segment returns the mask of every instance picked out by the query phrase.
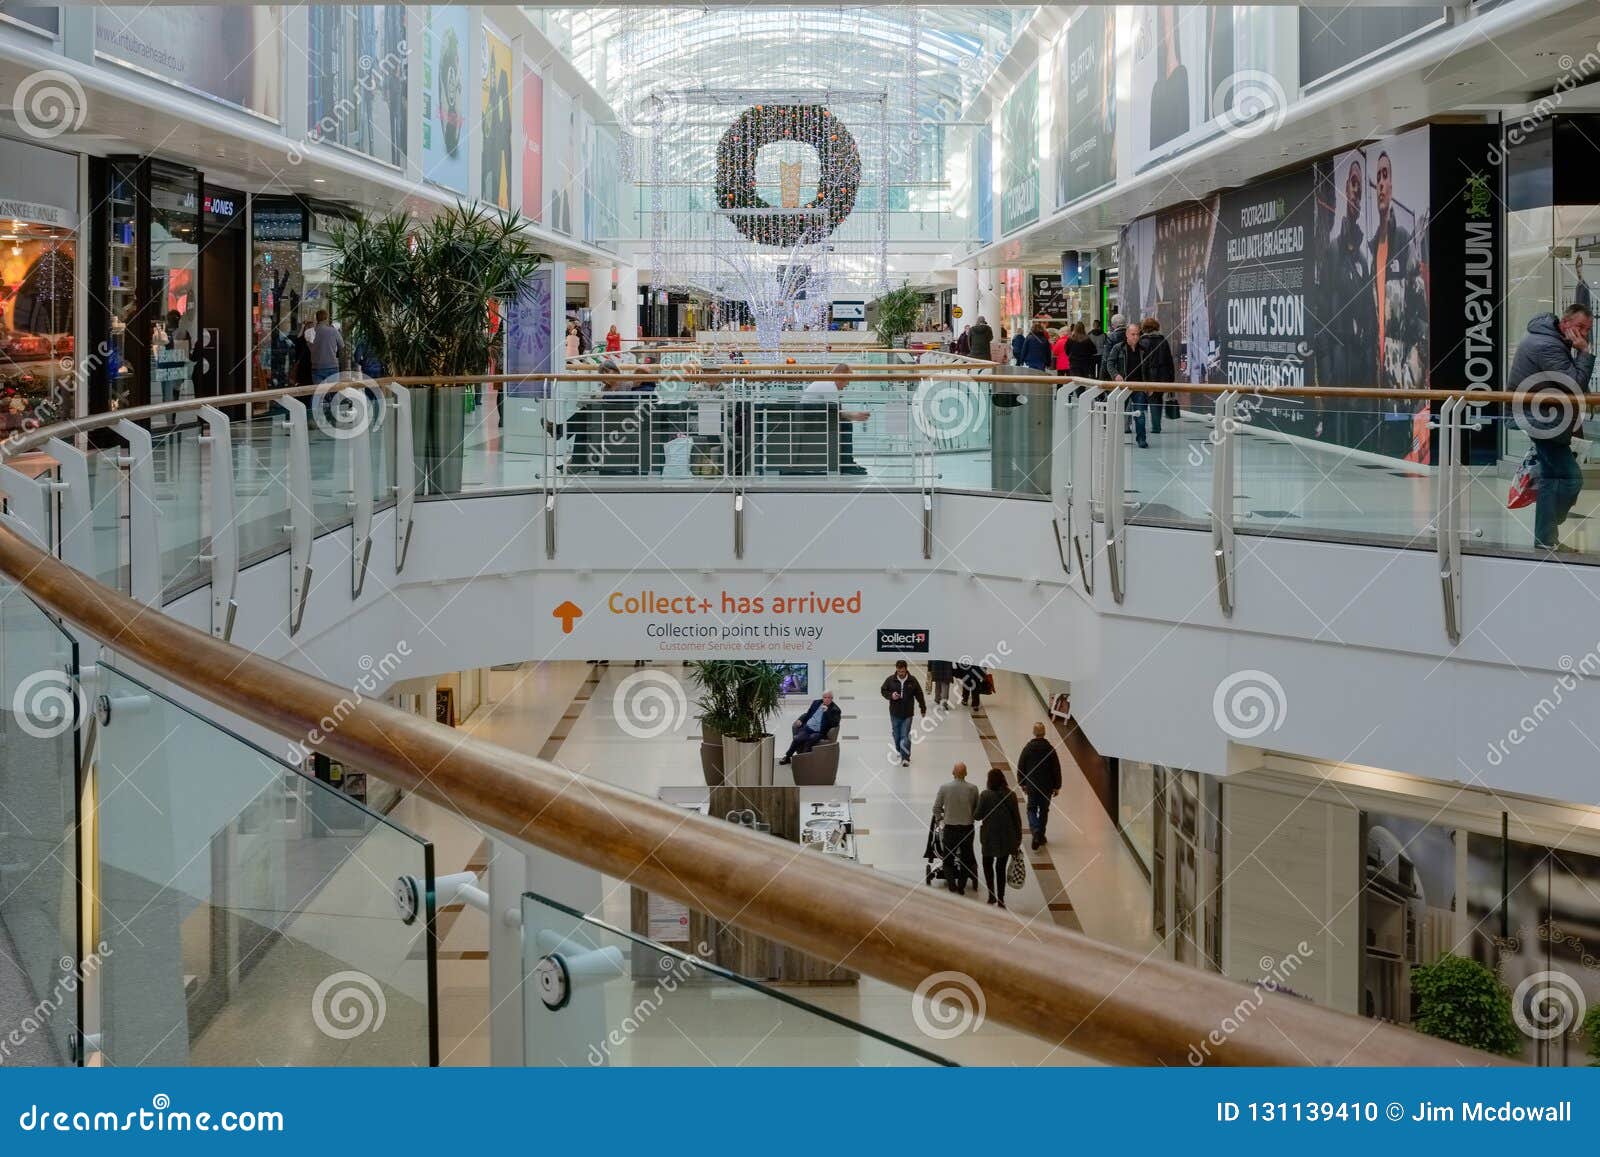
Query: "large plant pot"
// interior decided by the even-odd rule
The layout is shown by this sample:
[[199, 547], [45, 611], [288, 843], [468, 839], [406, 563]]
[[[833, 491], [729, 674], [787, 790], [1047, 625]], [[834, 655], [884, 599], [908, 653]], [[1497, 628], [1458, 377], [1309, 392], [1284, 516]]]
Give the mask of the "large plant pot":
[[754, 740], [744, 740], [723, 736], [723, 781], [730, 786], [747, 787], [771, 785], [774, 777], [775, 759], [775, 739], [770, 735]]
[[701, 765], [706, 784], [711, 787], [722, 786], [725, 781], [723, 744], [719, 742], [702, 742], [700, 746]]

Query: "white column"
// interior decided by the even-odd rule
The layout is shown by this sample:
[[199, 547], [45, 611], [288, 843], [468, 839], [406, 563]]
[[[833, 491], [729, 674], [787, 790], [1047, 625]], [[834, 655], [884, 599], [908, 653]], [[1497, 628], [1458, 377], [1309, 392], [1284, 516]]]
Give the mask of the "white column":
[[955, 305], [960, 309], [962, 316], [953, 320], [953, 331], [957, 336], [966, 327], [975, 323], [979, 312], [978, 272], [975, 268], [964, 266], [956, 268], [956, 282]]
[[617, 307], [615, 320], [624, 342], [639, 338], [638, 315], [638, 268], [632, 265], [619, 265], [616, 270], [616, 285]]
[[591, 311], [591, 337], [594, 347], [598, 350], [604, 348], [605, 338], [610, 327], [616, 323], [616, 312], [612, 305], [612, 280], [614, 269], [608, 266], [590, 268], [588, 272], [589, 290], [589, 307]]
[[1001, 303], [997, 284], [996, 271], [992, 269], [978, 270], [977, 293], [977, 311], [979, 315], [985, 317], [998, 338], [1000, 328], [1003, 323], [1001, 316]]

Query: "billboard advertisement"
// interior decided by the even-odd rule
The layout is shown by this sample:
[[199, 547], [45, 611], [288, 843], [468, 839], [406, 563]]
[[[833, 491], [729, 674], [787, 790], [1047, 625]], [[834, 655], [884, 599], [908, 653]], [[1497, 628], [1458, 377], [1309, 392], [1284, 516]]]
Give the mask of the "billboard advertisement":
[[1106, 187], [1115, 180], [1116, 98], [1115, 85], [1115, 10], [1089, 5], [1073, 19], [1060, 46], [1053, 71], [1053, 94], [1056, 171], [1056, 205], [1063, 206]]
[[1446, 8], [1439, 6], [1359, 7], [1344, 6], [1301, 6], [1299, 10], [1299, 71], [1301, 84], [1305, 87], [1342, 72], [1400, 42], [1430, 30], [1445, 27]]
[[406, 160], [408, 113], [408, 56], [405, 7], [398, 5], [367, 5], [363, 6], [313, 6], [308, 8], [308, 133], [311, 138], [338, 145], [400, 167]]
[[620, 143], [613, 129], [591, 123], [593, 143], [589, 168], [591, 193], [586, 213], [587, 232], [591, 241], [605, 241], [618, 238], [620, 229], [620, 208], [622, 189]]
[[1002, 110], [1001, 233], [1008, 233], [1037, 221], [1040, 215], [1039, 108], [1038, 69], [1036, 65], [1023, 78], [1005, 101]]
[[524, 59], [522, 82], [522, 107], [523, 129], [521, 210], [523, 215], [536, 222], [543, 221], [544, 194], [543, 166], [544, 90], [543, 77]]
[[[552, 271], [546, 267], [536, 272], [528, 290], [506, 309], [505, 371], [512, 374], [532, 374], [547, 373], [552, 370], [552, 332], [553, 320]], [[545, 383], [512, 383], [506, 392], [513, 396], [541, 396]]]
[[512, 55], [510, 43], [485, 25], [482, 29], [482, 87], [480, 107], [481, 117], [481, 181], [480, 198], [485, 203], [506, 210], [510, 210], [513, 168], [512, 132]]
[[274, 5], [255, 7], [172, 6], [100, 10], [95, 17], [96, 56], [193, 92], [277, 121], [281, 115], [281, 58], [280, 9]]
[[424, 178], [444, 187], [465, 194], [468, 190], [468, 131], [465, 88], [469, 71], [469, 10], [465, 7], [431, 6], [422, 9], [423, 39], [422, 64], [422, 171]]
[[551, 229], [570, 236], [573, 232], [574, 220], [573, 199], [580, 175], [577, 170], [576, 143], [574, 139], [575, 101], [557, 85], [548, 83], [545, 87], [545, 147], [543, 152], [547, 201], [546, 223]]

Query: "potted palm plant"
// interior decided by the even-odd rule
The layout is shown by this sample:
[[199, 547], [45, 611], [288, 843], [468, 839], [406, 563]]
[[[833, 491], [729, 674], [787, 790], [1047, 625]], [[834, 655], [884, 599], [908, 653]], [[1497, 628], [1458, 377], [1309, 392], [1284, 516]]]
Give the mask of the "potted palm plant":
[[922, 294], [909, 286], [903, 286], [886, 293], [874, 302], [876, 334], [881, 345], [892, 348], [914, 329], [921, 313], [922, 303]]
[[[690, 674], [703, 693], [697, 702], [704, 731], [703, 743], [710, 743], [713, 732], [720, 736], [722, 752], [722, 781], [735, 786], [755, 786], [772, 783], [775, 763], [775, 738], [766, 729], [766, 718], [778, 708], [781, 691], [781, 675], [774, 666], [760, 661], [731, 660], [710, 660], [691, 663]], [[703, 761], [709, 783], [712, 776], [709, 764]]]
[[[550, 259], [537, 251], [518, 214], [503, 214], [472, 206], [456, 206], [424, 222], [404, 214], [355, 219], [334, 230], [330, 293], [352, 348], [362, 348], [391, 375], [440, 378], [484, 374], [501, 358], [503, 327], [490, 325], [496, 303], [510, 303], [531, 289], [537, 270]], [[450, 493], [460, 487], [467, 386], [412, 389], [413, 435], [422, 493]]]

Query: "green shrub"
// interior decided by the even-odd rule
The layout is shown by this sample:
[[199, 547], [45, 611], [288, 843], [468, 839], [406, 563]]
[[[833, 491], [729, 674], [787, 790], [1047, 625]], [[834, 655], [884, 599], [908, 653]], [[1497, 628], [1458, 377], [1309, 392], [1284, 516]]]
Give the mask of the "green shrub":
[[1587, 1053], [1591, 1057], [1591, 1066], [1600, 1066], [1600, 1003], [1589, 1008], [1582, 1022], [1582, 1031], [1588, 1042]]
[[1499, 1055], [1510, 1056], [1520, 1055], [1525, 1044], [1512, 1016], [1511, 995], [1492, 969], [1475, 960], [1447, 953], [1434, 962], [1414, 968], [1411, 981], [1418, 998], [1418, 1010], [1412, 1027], [1428, 1035]]

